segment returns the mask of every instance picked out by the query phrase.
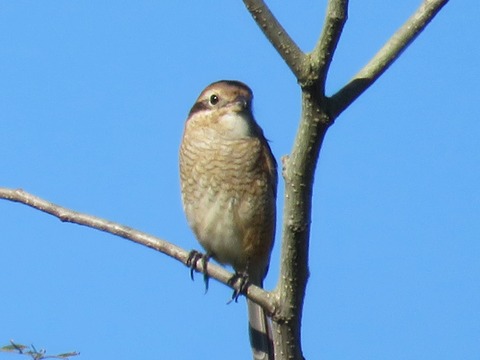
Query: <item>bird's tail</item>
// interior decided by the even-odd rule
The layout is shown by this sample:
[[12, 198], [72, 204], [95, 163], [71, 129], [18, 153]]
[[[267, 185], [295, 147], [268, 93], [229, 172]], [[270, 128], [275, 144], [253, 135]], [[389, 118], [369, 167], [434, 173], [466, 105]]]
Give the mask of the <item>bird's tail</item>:
[[248, 299], [247, 300], [249, 327], [249, 334], [254, 360], [274, 360], [274, 351], [271, 324], [262, 307]]

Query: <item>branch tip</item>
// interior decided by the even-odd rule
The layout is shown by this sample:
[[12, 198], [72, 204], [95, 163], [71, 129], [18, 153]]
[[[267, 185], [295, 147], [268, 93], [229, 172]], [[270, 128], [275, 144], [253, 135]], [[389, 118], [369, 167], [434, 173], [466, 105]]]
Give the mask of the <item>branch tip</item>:
[[388, 41], [377, 53], [364, 68], [359, 71], [348, 84], [330, 98], [329, 105], [332, 118], [335, 119], [342, 112], [379, 78], [424, 29], [449, 0], [425, 0], [416, 11]]

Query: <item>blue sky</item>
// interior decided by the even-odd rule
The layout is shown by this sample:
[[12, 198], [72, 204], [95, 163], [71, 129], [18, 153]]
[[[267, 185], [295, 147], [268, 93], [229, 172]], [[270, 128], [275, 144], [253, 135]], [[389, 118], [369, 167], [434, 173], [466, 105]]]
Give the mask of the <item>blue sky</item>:
[[[341, 116], [326, 136], [316, 174], [310, 260], [311, 275], [307, 290], [302, 337], [306, 359], [476, 359], [480, 358], [480, 112], [479, 108], [480, 46], [478, 41], [480, 8], [475, 0], [452, 1], [381, 79]], [[107, 1], [1, 1], [0, 7], [0, 186], [21, 188], [56, 203], [134, 227], [170, 241], [186, 249], [199, 248], [185, 221], [180, 202], [177, 153], [186, 115], [202, 88], [217, 79], [238, 79], [250, 85], [255, 93], [255, 115], [265, 132], [277, 159], [290, 152], [300, 113], [300, 94], [294, 78], [239, 1]], [[0, 345], [12, 340], [45, 348], [51, 353], [80, 350], [82, 359], [218, 359], [249, 359], [245, 301], [226, 306], [231, 290], [214, 282], [205, 296], [200, 275], [191, 283], [187, 268], [163, 255], [124, 240], [86, 228], [65, 223], [21, 205], [0, 201], [1, 274]], [[328, 78], [328, 94], [332, 94], [353, 76], [421, 3], [417, 0], [351, 2], [350, 15]], [[303, 50], [310, 50], [319, 37], [326, 1], [269, 2], [271, 8]], [[265, 287], [274, 288], [278, 274], [279, 235]], [[281, 180], [278, 204], [281, 216], [283, 187]], [[11, 359], [14, 355], [0, 354], [0, 359]]]

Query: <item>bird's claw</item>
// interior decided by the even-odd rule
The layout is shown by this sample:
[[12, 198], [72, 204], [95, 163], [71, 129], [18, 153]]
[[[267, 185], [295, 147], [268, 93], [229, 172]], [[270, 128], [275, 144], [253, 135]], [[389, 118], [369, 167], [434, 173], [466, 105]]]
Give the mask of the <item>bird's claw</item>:
[[245, 294], [247, 289], [248, 289], [249, 283], [249, 277], [247, 273], [245, 272], [239, 273], [241, 272], [237, 272], [228, 280], [228, 284], [233, 287], [234, 286], [238, 283], [240, 283], [234, 289], [231, 300], [227, 303], [229, 304], [233, 301], [238, 302], [238, 297], [239, 299], [240, 295]]
[[193, 281], [194, 279], [194, 270], [196, 270], [198, 261], [202, 261], [203, 276], [205, 284], [205, 292], [209, 291], [208, 290], [209, 282], [209, 278], [207, 270], [207, 267], [208, 261], [210, 257], [208, 254], [203, 254], [195, 250], [190, 251], [190, 252], [186, 262], [186, 264], [190, 269], [190, 276]]

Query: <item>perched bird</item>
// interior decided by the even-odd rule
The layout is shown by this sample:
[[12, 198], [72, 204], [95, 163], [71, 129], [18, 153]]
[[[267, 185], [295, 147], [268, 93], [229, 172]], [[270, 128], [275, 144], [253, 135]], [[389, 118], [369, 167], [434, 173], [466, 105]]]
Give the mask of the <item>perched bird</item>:
[[[277, 164], [262, 130], [253, 117], [252, 110], [253, 93], [248, 86], [238, 81], [223, 80], [211, 84], [204, 89], [191, 109], [186, 122], [180, 150], [180, 167], [181, 191], [184, 210], [189, 224], [208, 257], [212, 257], [220, 263], [232, 265], [236, 273], [247, 278], [249, 283], [262, 287], [268, 268], [275, 234], [277, 175]], [[273, 360], [273, 346], [269, 321], [261, 307], [247, 299], [248, 306], [250, 339], [255, 360]]]

